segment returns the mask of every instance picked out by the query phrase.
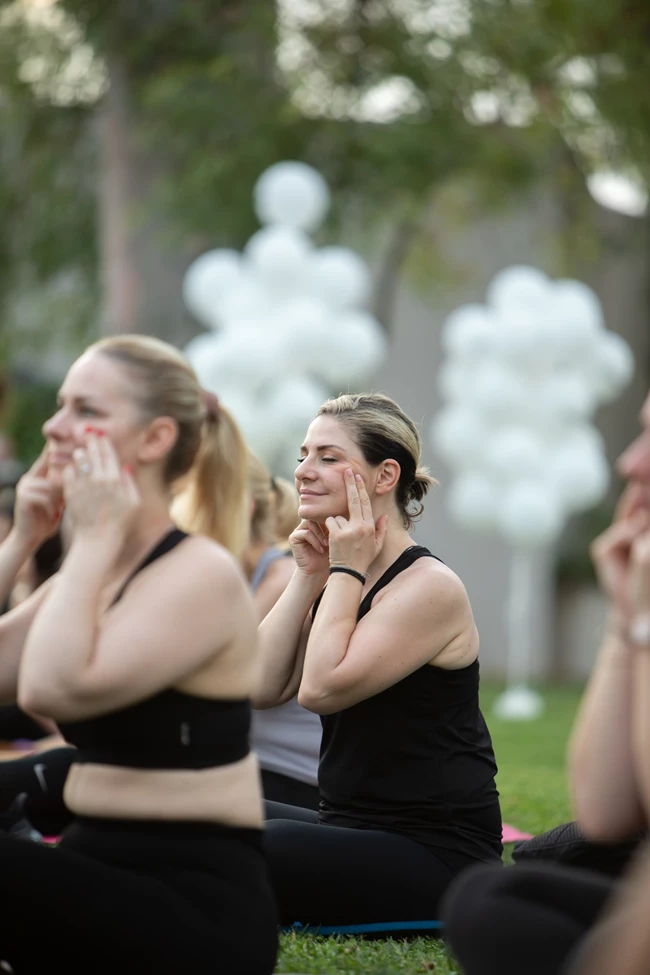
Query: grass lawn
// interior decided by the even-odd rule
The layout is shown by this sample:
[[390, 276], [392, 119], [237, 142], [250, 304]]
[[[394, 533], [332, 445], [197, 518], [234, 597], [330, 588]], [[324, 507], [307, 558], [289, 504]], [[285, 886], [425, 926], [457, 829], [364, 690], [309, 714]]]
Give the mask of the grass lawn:
[[[575, 688], [554, 688], [545, 690], [546, 710], [542, 718], [534, 722], [503, 722], [491, 716], [491, 704], [499, 689], [486, 684], [482, 691], [482, 707], [492, 734], [499, 770], [498, 782], [504, 820], [519, 829], [536, 834], [571, 818], [564, 773], [565, 748], [581, 692]], [[351, 938], [340, 939], [320, 938], [310, 935], [284, 935], [276, 972], [312, 975], [413, 975], [434, 972], [438, 975], [456, 975], [460, 970], [441, 942], [427, 939], [415, 939], [408, 941], [367, 941]]]

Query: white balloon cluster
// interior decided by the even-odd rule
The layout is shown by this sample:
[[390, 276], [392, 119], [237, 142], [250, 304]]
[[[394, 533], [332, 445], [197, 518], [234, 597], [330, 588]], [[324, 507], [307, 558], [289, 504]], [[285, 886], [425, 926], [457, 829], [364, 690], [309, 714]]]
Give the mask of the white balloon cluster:
[[331, 394], [360, 386], [377, 370], [386, 356], [386, 337], [380, 325], [365, 309], [371, 286], [368, 266], [353, 250], [338, 246], [316, 248], [308, 235], [321, 225], [329, 206], [329, 191], [324, 179], [316, 170], [300, 162], [281, 162], [264, 171], [254, 189], [254, 209], [263, 226], [240, 253], [230, 249], [215, 249], [201, 255], [187, 271], [183, 288], [185, 304], [195, 317], [212, 330], [191, 341], [184, 351], [204, 386], [217, 394], [238, 420], [250, 445], [276, 473], [287, 473], [295, 468], [296, 446], [317, 409]]
[[592, 290], [576, 280], [551, 280], [533, 267], [513, 266], [497, 274], [489, 287], [486, 305], [472, 304], [460, 307], [445, 320], [442, 338], [446, 359], [437, 378], [445, 405], [433, 422], [432, 444], [456, 474], [447, 496], [450, 513], [457, 522], [472, 530], [499, 531], [514, 546], [532, 547], [549, 544], [558, 536], [568, 515], [597, 505], [606, 495], [610, 476], [602, 438], [590, 421], [597, 407], [616, 398], [633, 377], [634, 361], [630, 348], [620, 336], [605, 329], [600, 303]]

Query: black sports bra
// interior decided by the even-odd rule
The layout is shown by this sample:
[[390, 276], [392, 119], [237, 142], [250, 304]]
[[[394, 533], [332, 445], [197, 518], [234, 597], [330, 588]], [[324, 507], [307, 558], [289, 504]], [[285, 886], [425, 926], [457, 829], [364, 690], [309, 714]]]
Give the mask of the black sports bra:
[[[64, 722], [59, 725], [63, 737], [78, 748], [76, 761], [144, 768], [168, 769], [199, 768], [224, 765], [243, 759], [249, 751], [250, 704], [244, 699], [233, 700], [204, 698], [168, 688], [142, 701], [110, 713], [74, 722]], [[146, 567], [169, 552], [188, 536], [175, 527], [154, 547], [121, 588], [111, 605], [118, 602], [136, 575]]]

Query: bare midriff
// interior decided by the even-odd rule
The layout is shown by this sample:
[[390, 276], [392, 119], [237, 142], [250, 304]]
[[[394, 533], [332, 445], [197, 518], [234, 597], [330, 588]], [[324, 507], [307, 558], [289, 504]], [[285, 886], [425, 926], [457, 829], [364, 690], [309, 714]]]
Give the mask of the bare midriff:
[[240, 761], [223, 766], [200, 769], [165, 770], [132, 768], [91, 763], [72, 764], [64, 790], [64, 800], [71, 813], [81, 816], [144, 820], [208, 822], [235, 828], [262, 828], [263, 814], [259, 771], [256, 756], [252, 752]]

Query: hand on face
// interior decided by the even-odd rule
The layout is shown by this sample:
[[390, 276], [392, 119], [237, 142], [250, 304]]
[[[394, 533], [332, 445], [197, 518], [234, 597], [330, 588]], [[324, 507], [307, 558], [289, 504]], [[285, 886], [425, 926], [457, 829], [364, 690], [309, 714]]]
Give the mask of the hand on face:
[[74, 535], [88, 534], [110, 538], [121, 545], [140, 508], [141, 499], [134, 480], [129, 470], [122, 468], [112, 443], [102, 432], [87, 431], [85, 447], [74, 450], [73, 462], [64, 469], [64, 489], [67, 513], [70, 517]]
[[382, 550], [386, 534], [388, 516], [383, 515], [375, 522], [370, 500], [361, 476], [348, 468], [344, 474], [349, 514], [348, 518], [341, 516], [328, 518], [325, 523], [329, 533], [329, 542], [330, 564], [352, 568], [364, 574]]
[[13, 531], [22, 543], [33, 552], [48, 538], [54, 534], [58, 528], [63, 510], [63, 495], [62, 488], [48, 478], [47, 446], [27, 473], [20, 480], [17, 484]]
[[619, 619], [627, 625], [636, 614], [650, 612], [650, 507], [647, 502], [647, 496], [642, 486], [633, 482], [625, 489], [618, 504], [612, 526], [599, 536], [592, 545], [591, 553], [600, 583]]
[[328, 540], [326, 535], [318, 523], [302, 519], [298, 526], [290, 536], [289, 540], [297, 568], [306, 576], [326, 576], [329, 565]]

